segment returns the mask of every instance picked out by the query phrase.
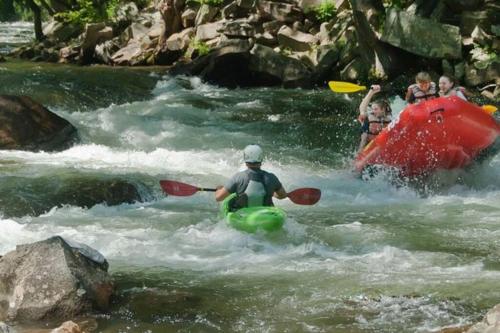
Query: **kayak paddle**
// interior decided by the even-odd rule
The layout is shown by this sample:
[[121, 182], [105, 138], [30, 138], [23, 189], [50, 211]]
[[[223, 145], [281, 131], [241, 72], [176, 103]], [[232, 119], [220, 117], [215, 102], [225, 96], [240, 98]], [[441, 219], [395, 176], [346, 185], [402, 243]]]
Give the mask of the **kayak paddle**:
[[315, 188], [300, 188], [288, 193], [288, 198], [290, 198], [290, 200], [296, 204], [303, 205], [313, 205], [319, 201], [321, 197], [321, 192], [319, 189]]
[[351, 93], [360, 91], [368, 89], [365, 87], [367, 86], [362, 86], [355, 84], [347, 82], [337, 81], [329, 81], [328, 84], [331, 90], [338, 93]]
[[194, 194], [199, 191], [215, 192], [217, 190], [214, 188], [202, 188], [187, 184], [180, 182], [168, 180], [161, 180], [160, 185], [163, 191], [169, 195], [178, 196], [190, 196]]
[[[178, 196], [190, 196], [200, 191], [213, 192], [217, 190], [214, 188], [202, 188], [180, 182], [168, 180], [161, 180], [160, 185], [163, 191], [169, 195]], [[316, 203], [320, 200], [321, 196], [321, 190], [314, 188], [300, 188], [288, 193], [288, 198], [293, 202], [300, 205], [312, 205]]]

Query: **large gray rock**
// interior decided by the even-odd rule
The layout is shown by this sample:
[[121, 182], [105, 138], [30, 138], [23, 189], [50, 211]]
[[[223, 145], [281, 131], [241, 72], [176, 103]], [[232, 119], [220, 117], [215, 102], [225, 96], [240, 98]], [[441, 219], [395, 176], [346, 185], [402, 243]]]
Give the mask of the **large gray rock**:
[[318, 43], [318, 39], [313, 35], [294, 30], [287, 26], [283, 26], [278, 32], [277, 36], [279, 42], [282, 47], [291, 49], [291, 50], [300, 52], [305, 51], [309, 51]]
[[464, 36], [469, 36], [477, 25], [484, 29], [489, 28], [490, 24], [489, 16], [488, 11], [482, 11], [464, 11], [460, 16], [460, 27], [461, 31]]
[[198, 13], [194, 10], [190, 8], [188, 8], [183, 12], [181, 16], [182, 22], [183, 27], [187, 28], [192, 27], [195, 25], [195, 21], [197, 14]]
[[66, 41], [72, 38], [78, 36], [82, 31], [82, 27], [77, 24], [58, 22], [60, 21], [51, 20], [48, 24], [44, 26], [43, 31], [44, 36], [51, 40], [55, 42]]
[[197, 75], [206, 81], [223, 86], [234, 88], [240, 86], [248, 86], [251, 76], [248, 70], [248, 64], [249, 52], [254, 43], [249, 39], [225, 39], [223, 46], [215, 48], [206, 56], [199, 57], [191, 63], [186, 65], [179, 65], [174, 67], [169, 74], [182, 74]]
[[212, 21], [219, 11], [219, 7], [210, 6], [206, 4], [203, 4], [198, 11], [195, 21], [195, 25], [198, 26], [209, 22]]
[[167, 40], [166, 45], [167, 49], [171, 51], [185, 51], [189, 45], [190, 41], [194, 36], [195, 32], [194, 28], [188, 28], [181, 31], [182, 32], [172, 34]]
[[496, 333], [500, 332], [500, 304], [498, 304], [488, 312], [485, 316], [482, 321], [474, 325], [465, 332], [467, 333]]
[[276, 20], [282, 22], [290, 22], [301, 21], [303, 17], [302, 11], [294, 5], [280, 2], [268, 1], [259, 1], [257, 6], [259, 13], [262, 18], [272, 20]]
[[229, 37], [237, 37], [241, 38], [242, 37], [247, 38], [255, 36], [256, 31], [253, 25], [249, 24], [248, 20], [244, 19], [239, 19], [232, 21], [226, 22], [219, 31], [220, 32]]
[[346, 81], [366, 81], [369, 69], [368, 65], [360, 58], [355, 58], [344, 68], [341, 71], [340, 76], [341, 80]]
[[317, 48], [316, 53], [316, 60], [315, 58], [317, 64], [314, 69], [314, 81], [320, 84], [324, 82], [328, 81], [331, 70], [337, 63], [339, 59], [340, 51], [336, 46], [332, 44], [333, 45], [322, 45]]
[[0, 259], [0, 320], [19, 321], [34, 321], [50, 319], [70, 319], [76, 316], [90, 312], [95, 309], [107, 310], [113, 289], [113, 283], [107, 272], [108, 265], [106, 261], [100, 263], [94, 261], [72, 247], [60, 237], [56, 236], [46, 240], [34, 243], [16, 246], [16, 250], [8, 253]]
[[0, 322], [0, 333], [15, 333], [13, 329], [9, 326], [3, 322]]
[[152, 195], [145, 185], [140, 180], [121, 179], [116, 177], [88, 175], [77, 173], [71, 174], [57, 175], [57, 181], [53, 181], [56, 174], [39, 176], [35, 179], [27, 178], [19, 179], [5, 175], [0, 181], [0, 214], [5, 217], [38, 216], [49, 211], [55, 207], [60, 207], [67, 205], [89, 208], [99, 204], [104, 204], [110, 206], [144, 201], [152, 199]]
[[281, 22], [277, 20], [271, 20], [273, 21], [266, 22], [262, 24], [262, 26], [264, 30], [264, 32], [267, 32], [273, 35], [276, 35], [280, 28], [284, 25], [283, 22]]
[[246, 9], [250, 9], [255, 7], [256, 1], [257, 0], [236, 0], [235, 3], [236, 3], [238, 7]]
[[288, 87], [308, 86], [310, 84], [311, 72], [301, 61], [287, 57], [279, 53], [275, 52], [272, 48], [257, 44], [256, 43], [250, 52], [251, 56], [249, 66], [250, 71], [273, 78], [285, 86]]
[[116, 12], [116, 14], [113, 18], [113, 22], [117, 27], [122, 28], [126, 27], [127, 26], [137, 18], [139, 14], [139, 11], [136, 4], [133, 1], [120, 5]]
[[109, 40], [103, 43], [98, 44], [95, 48], [94, 55], [95, 59], [100, 62], [106, 64], [112, 64], [112, 55], [117, 52], [120, 48], [117, 39], [112, 39], [114, 40]]
[[77, 130], [66, 120], [51, 112], [40, 104], [26, 96], [20, 96], [0, 95], [0, 149], [14, 149], [36, 151], [42, 150], [53, 151], [63, 150], [69, 147], [78, 139], [77, 134]]
[[404, 12], [393, 9], [387, 13], [384, 31], [381, 39], [386, 42], [407, 51], [424, 57], [435, 58], [460, 59], [462, 55], [460, 29], [455, 26], [437, 23], [431, 20], [415, 16], [410, 15]]
[[496, 79], [500, 76], [500, 62], [494, 62], [490, 64], [485, 68], [477, 68], [476, 66], [468, 64], [465, 65], [465, 83], [470, 86], [475, 86], [485, 84]]
[[147, 54], [146, 54], [140, 40], [136, 40], [134, 39], [129, 42], [124, 48], [122, 48], [113, 54], [111, 58], [113, 63], [117, 65], [128, 65], [132, 66], [141, 65], [145, 64]]
[[208, 40], [213, 39], [219, 36], [220, 34], [219, 30], [223, 28], [223, 23], [221, 22], [215, 22], [211, 23], [203, 24], [197, 27], [196, 35], [196, 39], [200, 41], [204, 41]]
[[110, 27], [106, 27], [104, 23], [95, 23], [86, 25], [83, 40], [80, 51], [81, 62], [85, 65], [94, 61], [94, 54], [96, 45], [112, 39], [113, 37], [113, 29]]

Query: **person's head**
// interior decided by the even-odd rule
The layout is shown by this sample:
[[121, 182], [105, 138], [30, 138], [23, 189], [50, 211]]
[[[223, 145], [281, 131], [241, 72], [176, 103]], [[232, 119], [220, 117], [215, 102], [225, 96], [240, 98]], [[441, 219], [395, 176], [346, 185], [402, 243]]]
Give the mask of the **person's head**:
[[371, 103], [371, 108], [374, 115], [378, 117], [386, 116], [391, 114], [391, 110], [390, 105], [387, 100], [380, 99]]
[[244, 161], [249, 168], [260, 168], [261, 164], [263, 160], [263, 152], [262, 148], [258, 145], [254, 144], [252, 144], [245, 147], [243, 153]]
[[426, 72], [419, 72], [416, 76], [415, 80], [420, 89], [425, 92], [429, 90], [431, 85], [431, 80], [432, 82], [431, 76]]
[[445, 93], [449, 91], [454, 87], [455, 83], [455, 79], [452, 77], [448, 75], [442, 75], [439, 80], [439, 87], [440, 91]]

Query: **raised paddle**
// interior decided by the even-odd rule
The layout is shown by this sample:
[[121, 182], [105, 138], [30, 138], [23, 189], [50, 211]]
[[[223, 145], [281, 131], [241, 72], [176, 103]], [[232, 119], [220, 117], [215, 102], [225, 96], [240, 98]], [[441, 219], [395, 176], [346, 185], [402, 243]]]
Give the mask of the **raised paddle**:
[[[169, 195], [178, 196], [190, 196], [200, 191], [214, 192], [217, 190], [214, 188], [204, 188], [198, 187], [180, 182], [169, 180], [161, 180], [160, 185], [163, 191]], [[288, 193], [288, 198], [296, 204], [303, 205], [313, 205], [319, 201], [321, 197], [321, 190], [314, 188], [300, 188]]]
[[362, 86], [355, 84], [347, 82], [337, 81], [329, 81], [328, 84], [331, 90], [338, 93], [352, 93], [364, 90], [368, 89], [365, 87], [367, 86]]
[[492, 105], [483, 105], [482, 107], [484, 111], [488, 112], [491, 116], [492, 115], [498, 110], [496, 106]]

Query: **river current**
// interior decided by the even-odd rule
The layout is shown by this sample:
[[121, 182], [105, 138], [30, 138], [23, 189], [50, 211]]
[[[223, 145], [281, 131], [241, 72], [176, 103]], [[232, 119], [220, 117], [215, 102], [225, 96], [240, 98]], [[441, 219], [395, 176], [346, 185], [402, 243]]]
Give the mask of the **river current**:
[[[29, 186], [43, 179], [62, 183], [87, 176], [123, 178], [135, 183], [145, 201], [115, 206], [98, 205], [88, 208], [67, 205], [55, 207], [38, 216], [27, 215], [6, 218], [0, 210], [0, 255], [15, 249], [16, 245], [42, 240], [57, 234], [98, 249], [110, 262], [110, 271], [117, 283], [117, 293], [110, 313], [97, 316], [100, 332], [431, 332], [442, 328], [475, 322], [500, 299], [500, 156], [470, 170], [440, 174], [429, 184], [416, 187], [393, 182], [382, 174], [366, 182], [354, 176], [349, 168], [359, 138], [355, 121], [356, 101], [329, 91], [268, 88], [230, 90], [202, 83], [198, 78], [165, 76], [163, 68], [135, 69], [37, 64], [11, 60], [0, 64], [0, 94], [28, 94], [77, 127], [82, 141], [68, 150], [56, 153], [0, 150], [0, 200], [13, 196], [21, 202], [43, 200], [46, 194], [42, 186]], [[208, 188], [223, 183], [232, 173], [243, 168], [241, 149], [248, 143], [260, 143], [266, 152], [263, 168], [276, 174], [288, 191], [301, 187], [319, 187], [324, 195], [316, 206], [298, 206], [285, 199], [276, 203], [289, 214], [284, 230], [271, 234], [248, 234], [232, 229], [219, 217], [212, 193], [198, 193], [190, 197], [164, 197], [158, 183], [162, 179], [170, 179]], [[395, 99], [393, 109], [401, 109], [402, 103]]]

